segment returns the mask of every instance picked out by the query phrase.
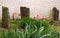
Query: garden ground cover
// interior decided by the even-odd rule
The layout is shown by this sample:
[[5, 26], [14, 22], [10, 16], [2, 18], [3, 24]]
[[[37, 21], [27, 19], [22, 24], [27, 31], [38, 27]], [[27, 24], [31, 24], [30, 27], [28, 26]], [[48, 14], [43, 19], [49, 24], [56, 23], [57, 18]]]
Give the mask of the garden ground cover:
[[[22, 20], [16, 20], [18, 21], [14, 20], [15, 21], [11, 20], [10, 24], [12, 25], [10, 27], [13, 29], [4, 29], [0, 31], [0, 38], [60, 38], [60, 34], [59, 30], [60, 26], [58, 26], [50, 25], [48, 20], [35, 20], [30, 18], [26, 18]], [[22, 29], [19, 29], [19, 27], [22, 27]], [[39, 25], [39, 26], [38, 27], [38, 25]]]

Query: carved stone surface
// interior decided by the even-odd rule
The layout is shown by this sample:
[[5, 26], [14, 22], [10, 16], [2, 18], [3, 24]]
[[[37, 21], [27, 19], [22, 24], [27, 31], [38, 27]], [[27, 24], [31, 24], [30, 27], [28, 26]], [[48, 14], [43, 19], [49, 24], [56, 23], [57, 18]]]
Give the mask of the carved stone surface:
[[7, 28], [8, 28], [9, 24], [9, 18], [10, 20], [9, 12], [8, 8], [3, 6], [2, 9], [2, 27]]
[[59, 20], [59, 11], [55, 6], [53, 9], [53, 20]]
[[26, 17], [29, 17], [30, 16], [30, 12], [29, 14], [30, 11], [29, 8], [24, 7], [20, 7], [21, 16], [21, 20], [22, 19]]

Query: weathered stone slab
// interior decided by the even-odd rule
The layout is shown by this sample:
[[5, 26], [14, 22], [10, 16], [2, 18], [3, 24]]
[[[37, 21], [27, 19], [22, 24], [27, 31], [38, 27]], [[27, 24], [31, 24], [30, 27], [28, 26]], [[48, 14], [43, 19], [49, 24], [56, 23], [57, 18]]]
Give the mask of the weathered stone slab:
[[54, 20], [58, 21], [59, 19], [59, 10], [55, 7], [51, 10], [53, 10], [53, 20]]
[[2, 7], [2, 27], [7, 28], [8, 28], [9, 24], [9, 18], [10, 20], [9, 12], [8, 8], [3, 6]]
[[29, 17], [30, 15], [30, 9], [25, 7], [20, 7], [21, 19], [26, 18], [24, 17]]

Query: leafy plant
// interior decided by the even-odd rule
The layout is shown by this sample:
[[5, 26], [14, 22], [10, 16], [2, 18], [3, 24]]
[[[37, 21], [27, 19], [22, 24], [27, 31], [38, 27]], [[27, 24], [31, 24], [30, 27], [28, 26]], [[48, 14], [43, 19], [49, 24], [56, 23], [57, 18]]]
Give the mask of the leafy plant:
[[1, 32], [0, 33], [0, 38], [60, 38], [60, 32], [54, 31], [53, 26], [49, 24], [49, 21], [45, 20], [35, 20], [31, 18], [25, 18], [23, 19], [16, 24], [19, 24], [19, 27], [22, 27], [24, 29], [16, 29], [18, 28], [11, 30], [4, 30]]
[[20, 28], [21, 26], [24, 30], [26, 26], [26, 22], [29, 26], [30, 22], [33, 26], [34, 22], [34, 19], [30, 18], [26, 18], [22, 19], [18, 25], [19, 25]]
[[[60, 38], [60, 33], [58, 32], [53, 31], [55, 30], [50, 30], [53, 29], [53, 26], [50, 27], [50, 29], [48, 29], [50, 31], [47, 31], [47, 28], [46, 30], [47, 26], [46, 28], [43, 27], [45, 26], [43, 26], [38, 29], [36, 25], [33, 25], [33, 27], [30, 23], [29, 26], [26, 22], [26, 25], [25, 30], [23, 30], [19, 31], [18, 29], [12, 30], [6, 30], [2, 32], [1, 32], [0, 36], [1, 35], [0, 37], [3, 38]], [[46, 31], [43, 30], [45, 29]], [[46, 32], [46, 33], [45, 34], [45, 32]]]

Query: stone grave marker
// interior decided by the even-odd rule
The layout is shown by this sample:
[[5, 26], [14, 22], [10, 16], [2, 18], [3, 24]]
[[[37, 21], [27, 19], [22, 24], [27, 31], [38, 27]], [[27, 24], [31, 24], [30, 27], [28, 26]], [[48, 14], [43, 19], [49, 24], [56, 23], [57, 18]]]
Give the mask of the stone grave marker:
[[24, 17], [29, 17], [30, 15], [30, 9], [26, 7], [20, 7], [20, 9], [21, 19], [26, 18]]
[[9, 20], [10, 18], [9, 13], [9, 9], [6, 7], [2, 6], [2, 27], [7, 28], [9, 28]]
[[55, 7], [51, 10], [53, 10], [53, 20], [54, 20], [58, 21], [59, 19], [59, 10]]

